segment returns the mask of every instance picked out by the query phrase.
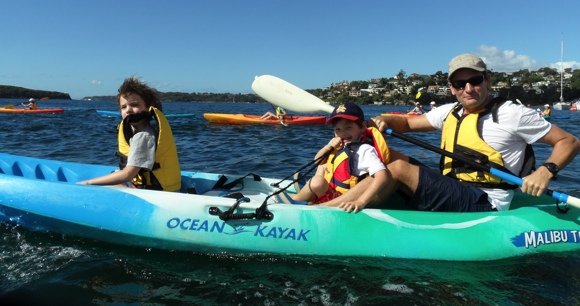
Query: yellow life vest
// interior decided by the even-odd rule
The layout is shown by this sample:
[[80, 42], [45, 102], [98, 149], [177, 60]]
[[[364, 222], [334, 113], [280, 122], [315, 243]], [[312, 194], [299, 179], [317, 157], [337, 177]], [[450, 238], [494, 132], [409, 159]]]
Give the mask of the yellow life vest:
[[[465, 116], [459, 117], [458, 113], [461, 108], [461, 104], [458, 104], [447, 116], [443, 126], [441, 148], [447, 151], [478, 161], [482, 164], [509, 172], [504, 166], [503, 158], [499, 152], [487, 144], [481, 137], [477, 129], [479, 118], [484, 114], [490, 112], [486, 109], [476, 113], [471, 113]], [[442, 174], [453, 177], [461, 181], [485, 184], [499, 184], [501, 179], [486, 172], [480, 170], [476, 170], [472, 167], [450, 157], [442, 156], [441, 165]]]
[[276, 116], [280, 119], [284, 119], [285, 117], [283, 109], [284, 111], [284, 109], [280, 107], [276, 107], [275, 112], [276, 110]]
[[354, 176], [351, 174], [354, 167], [351, 156], [355, 153], [351, 146], [355, 144], [368, 144], [372, 146], [376, 149], [378, 156], [385, 165], [389, 163], [390, 159], [390, 154], [387, 143], [385, 139], [378, 129], [371, 127], [364, 132], [360, 142], [348, 144], [339, 150], [334, 150], [329, 156], [327, 160], [324, 176], [329, 185], [339, 192], [344, 193], [357, 184], [363, 177]]
[[551, 116], [551, 109], [548, 109], [548, 108], [543, 111], [543, 116]]
[[[181, 175], [176, 146], [170, 126], [165, 116], [156, 107], [150, 107], [149, 111], [158, 124], [155, 164], [151, 171], [141, 170], [137, 176], [132, 181], [135, 186], [139, 188], [169, 191], [179, 191], [181, 187]], [[121, 170], [125, 167], [130, 147], [129, 140], [133, 135], [131, 127], [126, 118], [119, 124], [118, 131], [118, 154]]]

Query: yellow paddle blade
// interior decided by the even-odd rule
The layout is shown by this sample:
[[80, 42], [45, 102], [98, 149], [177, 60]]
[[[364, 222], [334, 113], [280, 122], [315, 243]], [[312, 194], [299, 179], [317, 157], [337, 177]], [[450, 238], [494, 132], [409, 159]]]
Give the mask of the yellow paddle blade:
[[50, 98], [48, 97], [44, 97], [40, 99], [42, 101], [47, 100]]
[[4, 107], [6, 109], [13, 109], [14, 107], [14, 105], [13, 104], [9, 104]]
[[416, 95], [416, 99], [418, 100], [421, 96], [421, 92], [418, 92]]

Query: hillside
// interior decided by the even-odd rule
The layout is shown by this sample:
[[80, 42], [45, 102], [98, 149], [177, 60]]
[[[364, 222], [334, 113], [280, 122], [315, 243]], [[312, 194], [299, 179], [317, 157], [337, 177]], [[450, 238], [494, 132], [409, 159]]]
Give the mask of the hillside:
[[37, 90], [20, 87], [4, 85], [0, 85], [0, 98], [28, 99], [31, 98], [39, 99], [45, 97], [49, 97], [50, 99], [54, 99], [71, 100], [70, 94], [59, 92], [53, 91]]

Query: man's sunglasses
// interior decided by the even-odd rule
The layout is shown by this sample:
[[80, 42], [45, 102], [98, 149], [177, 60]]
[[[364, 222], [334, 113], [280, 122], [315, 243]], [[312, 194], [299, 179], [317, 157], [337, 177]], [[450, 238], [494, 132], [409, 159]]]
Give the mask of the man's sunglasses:
[[451, 82], [451, 84], [455, 89], [459, 90], [464, 89], [467, 83], [471, 84], [473, 86], [477, 86], [481, 84], [484, 80], [485, 79], [485, 75], [479, 75], [466, 80], [456, 80]]

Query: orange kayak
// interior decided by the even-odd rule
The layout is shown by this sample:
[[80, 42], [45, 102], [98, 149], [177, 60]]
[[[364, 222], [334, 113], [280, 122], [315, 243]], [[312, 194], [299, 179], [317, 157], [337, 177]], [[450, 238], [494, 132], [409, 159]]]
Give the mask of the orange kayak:
[[64, 109], [63, 108], [39, 109], [31, 110], [31, 109], [11, 108], [0, 108], [0, 113], [63, 113]]
[[[208, 121], [213, 123], [230, 124], [272, 124], [277, 125], [281, 124], [280, 119], [275, 119], [261, 120], [261, 116], [255, 115], [236, 114], [214, 113], [204, 113], [203, 115]], [[287, 124], [324, 124], [326, 120], [326, 116], [286, 116], [282, 123]]]

